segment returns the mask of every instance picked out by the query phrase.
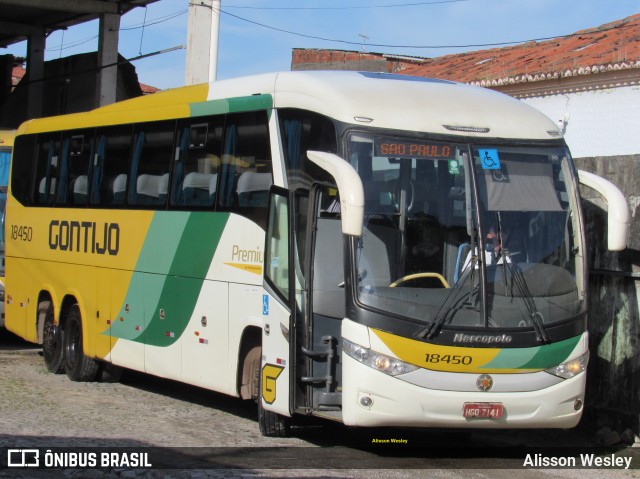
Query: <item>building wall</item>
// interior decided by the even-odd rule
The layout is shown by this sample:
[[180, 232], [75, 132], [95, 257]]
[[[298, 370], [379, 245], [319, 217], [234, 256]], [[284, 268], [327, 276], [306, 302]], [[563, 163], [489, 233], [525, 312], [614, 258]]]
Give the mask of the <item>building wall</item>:
[[529, 98], [521, 100], [541, 111], [562, 126], [562, 121], [566, 120], [565, 138], [575, 158], [627, 155], [640, 153], [640, 85], [623, 87]]
[[630, 428], [637, 434], [640, 430], [640, 280], [640, 225], [637, 220], [640, 197], [640, 86], [623, 87], [522, 99], [556, 121], [565, 122], [565, 137], [578, 168], [595, 173], [610, 180], [622, 190], [630, 206], [631, 224], [628, 249], [621, 252], [608, 252], [606, 242], [606, 202], [590, 189], [582, 187], [583, 211], [586, 221], [588, 266], [590, 270], [589, 285], [589, 327], [591, 355], [588, 373], [587, 402], [589, 417], [596, 425], [606, 425], [620, 432]]
[[587, 188], [581, 187], [583, 213], [585, 217], [587, 240], [587, 263], [589, 267], [589, 327], [591, 355], [588, 372], [587, 404], [597, 424], [610, 426], [619, 431], [632, 429], [636, 435], [640, 432], [640, 283], [640, 227], [638, 220], [640, 165], [640, 154], [629, 155], [605, 156], [575, 159], [577, 167], [609, 179], [621, 189], [630, 204], [631, 222], [628, 248], [620, 252], [608, 252], [606, 243], [607, 231], [606, 204], [601, 197]]
[[417, 58], [413, 61], [408, 59], [405, 61], [389, 56], [377, 53], [336, 50], [312, 49], [293, 49], [292, 56], [291, 70], [338, 70], [365, 71], [395, 73], [415, 63], [420, 63], [420, 59]]

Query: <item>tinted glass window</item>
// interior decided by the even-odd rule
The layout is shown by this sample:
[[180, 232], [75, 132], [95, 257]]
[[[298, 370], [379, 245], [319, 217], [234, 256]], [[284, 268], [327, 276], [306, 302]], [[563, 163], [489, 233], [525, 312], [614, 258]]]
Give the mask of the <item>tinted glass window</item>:
[[129, 168], [129, 161], [131, 146], [132, 127], [128, 125], [111, 127], [99, 130], [96, 139], [96, 148], [91, 185], [90, 203], [94, 205], [107, 206], [124, 204]]
[[58, 176], [56, 200], [56, 205], [65, 205], [82, 206], [87, 204], [88, 197], [89, 177], [91, 161], [94, 143], [93, 130], [82, 130], [63, 134], [62, 147], [62, 152]]
[[264, 227], [266, 223], [268, 196], [269, 189], [272, 183], [271, 156], [268, 129], [268, 120], [266, 112], [261, 111], [232, 115], [228, 115], [227, 119], [221, 164], [217, 198], [219, 208], [236, 212], [255, 221]]
[[225, 116], [208, 118], [200, 118], [196, 120], [182, 122], [178, 125], [176, 152], [172, 184], [172, 204], [179, 207], [212, 208], [215, 203], [222, 152], [222, 142]]
[[133, 205], [158, 207], [166, 204], [169, 186], [169, 177], [173, 147], [175, 123], [174, 121], [136, 125], [134, 132], [134, 139], [131, 166], [131, 173], [128, 186], [128, 204]]
[[36, 189], [34, 199], [35, 203], [41, 205], [52, 205], [55, 201], [58, 176], [58, 169], [60, 164], [61, 146], [61, 136], [60, 133], [38, 135], [36, 166]]
[[36, 143], [36, 135], [25, 135], [17, 137], [15, 141], [11, 179], [11, 185], [12, 193], [19, 202], [25, 205], [30, 203], [31, 179], [31, 174], [33, 170], [33, 162]]

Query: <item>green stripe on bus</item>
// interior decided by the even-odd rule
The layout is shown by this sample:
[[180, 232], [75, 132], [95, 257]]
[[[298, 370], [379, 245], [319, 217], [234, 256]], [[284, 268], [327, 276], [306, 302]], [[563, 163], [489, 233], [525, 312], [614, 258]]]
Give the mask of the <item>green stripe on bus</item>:
[[273, 106], [273, 99], [271, 95], [265, 94], [257, 95], [227, 99], [199, 102], [190, 104], [190, 117], [202, 116], [250, 111], [265, 110], [270, 110]]
[[124, 302], [117, 316], [113, 319], [111, 328], [105, 333], [115, 337], [158, 346], [169, 346], [181, 336], [193, 312], [205, 278], [230, 214], [160, 212], [155, 214], [137, 263]]
[[508, 348], [502, 349], [496, 358], [483, 366], [483, 369], [529, 369], [542, 370], [559, 365], [565, 361], [574, 350], [582, 336], [576, 336], [576, 337], [550, 344], [532, 348]]
[[184, 229], [168, 275], [165, 280], [159, 300], [156, 305], [150, 321], [143, 332], [134, 341], [156, 346], [169, 346], [179, 339], [184, 331], [191, 317], [204, 282], [207, 273], [228, 219], [229, 214], [191, 213]]
[[103, 334], [109, 334], [113, 337], [131, 340], [135, 340], [140, 334], [140, 330], [135, 328], [144, 328], [146, 305], [157, 305], [160, 300], [164, 279], [169, 272], [180, 243], [181, 237], [189, 217], [188, 213], [171, 212], [171, 213], [155, 213], [148, 228], [145, 239], [133, 272], [124, 301], [116, 315], [112, 316], [111, 327]]
[[146, 234], [146, 238], [134, 271], [145, 272], [153, 272], [163, 274], [169, 273], [184, 230], [189, 219], [189, 214], [180, 212], [160, 212], [155, 214]]
[[524, 364], [528, 363], [539, 351], [539, 347], [533, 347], [529, 348], [507, 348], [501, 349], [499, 353], [490, 361], [481, 367], [484, 369], [517, 369], [522, 368]]
[[521, 367], [528, 369], [545, 369], [559, 365], [566, 361], [569, 356], [574, 350], [582, 336], [579, 336], [572, 338], [547, 345], [541, 346], [537, 354], [527, 363]]

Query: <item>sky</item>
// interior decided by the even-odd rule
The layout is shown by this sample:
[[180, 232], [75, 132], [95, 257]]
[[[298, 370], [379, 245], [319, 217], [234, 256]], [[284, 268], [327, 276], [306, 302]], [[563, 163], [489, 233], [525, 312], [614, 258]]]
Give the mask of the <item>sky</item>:
[[[504, 46], [496, 44], [516, 43], [565, 35], [640, 13], [640, 0], [306, 0], [222, 0], [221, 5], [218, 65], [218, 80], [253, 74], [290, 70], [292, 50], [296, 48], [338, 49], [426, 57], [436, 57], [448, 54]], [[185, 79], [186, 49], [187, 31], [189, 0], [159, 0], [145, 8], [136, 8], [121, 18], [120, 54], [129, 59], [165, 50], [169, 51], [134, 61], [140, 82], [162, 89], [184, 86]], [[97, 50], [98, 22], [94, 21], [55, 32], [47, 38], [45, 60], [54, 59]], [[20, 56], [26, 56], [26, 41], [0, 51]]]

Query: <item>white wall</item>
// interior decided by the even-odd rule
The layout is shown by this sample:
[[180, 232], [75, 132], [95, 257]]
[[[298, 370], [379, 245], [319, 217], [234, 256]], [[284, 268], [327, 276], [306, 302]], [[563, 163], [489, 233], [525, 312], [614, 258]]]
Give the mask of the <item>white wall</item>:
[[555, 121], [567, 120], [565, 137], [574, 158], [640, 154], [640, 85], [617, 88], [522, 99], [527, 103], [541, 111]]

